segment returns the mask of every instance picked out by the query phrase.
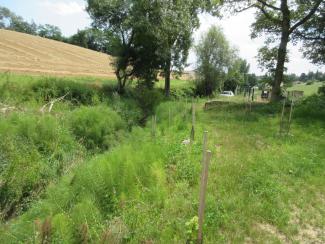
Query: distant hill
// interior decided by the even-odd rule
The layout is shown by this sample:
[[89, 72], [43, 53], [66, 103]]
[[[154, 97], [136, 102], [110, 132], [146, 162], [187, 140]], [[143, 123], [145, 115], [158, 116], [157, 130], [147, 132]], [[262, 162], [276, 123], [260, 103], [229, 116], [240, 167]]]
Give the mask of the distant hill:
[[19, 73], [56, 75], [65, 76], [94, 76], [111, 78], [115, 78], [114, 70], [111, 64], [113, 59], [108, 55], [80, 47], [40, 37], [22, 33], [0, 29], [0, 71], [3, 72], [7, 71]]

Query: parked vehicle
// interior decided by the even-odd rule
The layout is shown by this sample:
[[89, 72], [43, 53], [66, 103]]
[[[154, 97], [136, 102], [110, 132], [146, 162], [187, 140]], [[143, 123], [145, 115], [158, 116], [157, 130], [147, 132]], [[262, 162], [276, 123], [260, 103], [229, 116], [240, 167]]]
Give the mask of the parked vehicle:
[[220, 95], [220, 96], [233, 97], [234, 95], [235, 94], [231, 91], [223, 91]]

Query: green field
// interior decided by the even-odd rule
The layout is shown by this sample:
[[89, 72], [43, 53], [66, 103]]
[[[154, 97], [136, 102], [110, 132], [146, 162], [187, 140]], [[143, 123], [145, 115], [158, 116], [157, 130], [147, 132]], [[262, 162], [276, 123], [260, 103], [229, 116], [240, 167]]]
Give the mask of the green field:
[[[86, 78], [81, 81], [71, 83], [68, 79], [38, 78], [12, 75], [9, 82], [1, 82], [0, 103], [15, 107], [12, 111], [0, 114], [0, 180], [1, 208], [0, 243], [187, 243], [195, 243], [197, 229], [197, 213], [201, 169], [203, 132], [208, 130], [208, 149], [212, 151], [212, 159], [209, 171], [204, 227], [204, 243], [325, 243], [325, 140], [325, 121], [324, 98], [320, 96], [311, 96], [295, 105], [290, 134], [279, 134], [281, 104], [253, 103], [250, 113], [241, 96], [219, 99], [224, 102], [207, 111], [202, 110], [207, 99], [195, 99], [196, 116], [195, 141], [189, 145], [181, 143], [190, 137], [192, 115], [190, 99], [179, 97], [177, 102], [163, 99], [160, 90], [142, 91], [140, 96], [131, 89], [123, 96], [119, 96], [102, 86], [87, 85]], [[68, 93], [65, 100], [55, 103], [51, 112], [40, 113], [40, 108], [49, 101]], [[177, 94], [182, 94], [182, 86], [187, 84], [173, 81], [172, 85]], [[153, 137], [152, 117], [155, 113], [157, 117], [156, 131]]]
[[320, 82], [316, 82], [310, 85], [302, 84], [297, 84], [292, 87], [288, 88], [288, 91], [296, 90], [303, 91], [305, 96], [309, 96], [318, 92], [319, 87], [320, 87], [325, 83]]

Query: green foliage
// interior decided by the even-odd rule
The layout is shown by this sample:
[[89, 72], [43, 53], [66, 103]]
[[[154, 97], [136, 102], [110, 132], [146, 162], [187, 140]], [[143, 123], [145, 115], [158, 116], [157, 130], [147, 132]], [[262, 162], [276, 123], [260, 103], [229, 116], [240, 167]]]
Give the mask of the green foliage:
[[199, 95], [203, 95], [207, 96], [211, 95], [216, 90], [222, 91], [226, 74], [225, 70], [230, 67], [234, 57], [234, 50], [230, 46], [223, 33], [221, 29], [215, 26], [213, 26], [202, 38], [199, 43], [196, 47], [196, 53], [198, 57], [198, 62], [196, 88], [196, 93]]
[[[156, 80], [159, 70], [163, 70], [167, 83], [169, 83], [172, 69], [182, 71], [185, 65], [191, 45], [191, 34], [199, 25], [198, 13], [205, 8], [205, 1], [156, 1], [154, 2], [146, 0], [140, 1], [108, 1], [102, 2], [95, 0], [88, 0], [87, 10], [93, 21], [93, 25], [102, 30], [111, 34], [110, 42], [112, 43], [112, 55], [116, 57], [115, 64], [116, 75], [118, 80], [119, 93], [123, 93], [128, 81], [135, 77], [150, 88]], [[169, 96], [169, 86], [166, 92]]]
[[193, 244], [195, 243], [197, 239], [198, 225], [198, 218], [199, 217], [195, 216], [189, 221], [185, 223], [186, 227], [187, 241], [186, 243]]
[[297, 105], [297, 108], [295, 108], [294, 115], [296, 117], [298, 117], [303, 120], [309, 120], [314, 121], [312, 120], [319, 119], [320, 121], [324, 121], [325, 117], [325, 96], [323, 95], [316, 95], [316, 94], [309, 97], [305, 98], [302, 102]]
[[71, 129], [73, 133], [76, 137], [79, 142], [85, 146], [88, 150], [97, 151], [103, 151], [111, 148], [112, 146], [117, 145], [120, 140], [123, 136], [126, 129], [126, 124], [118, 114], [111, 109], [107, 107], [101, 106], [95, 107], [81, 107], [77, 109], [72, 112], [68, 119], [70, 124]]
[[58, 120], [50, 116], [33, 116], [25, 114], [13, 114], [8, 117], [0, 119], [0, 134], [1, 138], [0, 147], [0, 177], [1, 207], [2, 217], [6, 218], [26, 210], [33, 199], [37, 198], [40, 192], [45, 188], [49, 181], [55, 179], [77, 160], [77, 156], [80, 149], [67, 129], [61, 126]]
[[[0, 243], [30, 243], [48, 241], [62, 243], [152, 243], [182, 243], [195, 241], [197, 233], [197, 214], [202, 153], [202, 131], [209, 130], [207, 148], [212, 150], [212, 160], [210, 165], [206, 201], [204, 228], [204, 241], [208, 243], [241, 243], [249, 240], [263, 243], [277, 241], [276, 233], [281, 233], [288, 240], [296, 241], [297, 231], [304, 230], [305, 225], [324, 227], [323, 215], [324, 207], [322, 196], [324, 189], [324, 127], [322, 123], [325, 118], [309, 116], [310, 110], [322, 111], [321, 96], [314, 96], [297, 104], [294, 111], [291, 134], [286, 137], [278, 136], [280, 104], [253, 104], [251, 113], [246, 113], [243, 104], [234, 98], [228, 98], [235, 103], [222, 104], [214, 109], [203, 111], [205, 100], [196, 100], [196, 140], [189, 145], [183, 145], [182, 140], [189, 138], [191, 127], [191, 104], [189, 100], [162, 102], [149, 109], [157, 115], [157, 131], [155, 139], [150, 135], [151, 127], [150, 121], [142, 128], [133, 127], [131, 132], [122, 142], [100, 155], [93, 155], [57, 181], [51, 184], [38, 202], [34, 202], [25, 213], [0, 226]], [[47, 162], [44, 155], [53, 154], [50, 141], [57, 138], [62, 144], [62, 150], [74, 151], [63, 147], [69, 144], [62, 139], [62, 135], [44, 136], [59, 127], [74, 141], [70, 134], [80, 123], [80, 143], [89, 141], [102, 143], [99, 131], [105, 131], [106, 126], [111, 129], [107, 133], [115, 132], [116, 122], [122, 118], [136, 118], [128, 109], [146, 101], [139, 100], [152, 96], [150, 104], [160, 101], [161, 92], [146, 90], [138, 93], [143, 95], [138, 101], [132, 91], [127, 90], [124, 96], [114, 95], [109, 102], [115, 112], [103, 105], [91, 107], [81, 107], [42, 117], [38, 116], [19, 129], [19, 138], [33, 138], [32, 143], [0, 142], [4, 152], [14, 151], [20, 163], [27, 161], [38, 170], [43, 166], [35, 161]], [[7, 131], [8, 137], [13, 134], [11, 127], [17, 123], [12, 118], [9, 123], [0, 123], [0, 131]], [[43, 131], [44, 127], [38, 125], [43, 118], [50, 127], [49, 131], [39, 133], [46, 140], [39, 140], [34, 131]], [[35, 169], [32, 179], [41, 180]], [[299, 222], [292, 229], [292, 222], [298, 218]], [[269, 226], [272, 232], [268, 232], [262, 225]], [[7, 170], [8, 164], [4, 164], [0, 170]], [[0, 162], [4, 162], [3, 154], [1, 150]], [[35, 149], [30, 150], [31, 144], [36, 144]], [[126, 123], [120, 131], [124, 134]], [[11, 115], [7, 115], [2, 121], [9, 119]], [[93, 149], [101, 151], [98, 145]], [[305, 121], [299, 120], [305, 116]]]
[[90, 105], [100, 101], [100, 89], [96, 87], [92, 87], [86, 84], [82, 84], [78, 82], [75, 82], [71, 80], [54, 78], [46, 78], [32, 85], [32, 90], [35, 94], [35, 97], [41, 101], [49, 101], [53, 99], [61, 97], [66, 95], [65, 99], [70, 101], [71, 103], [76, 104]]
[[318, 92], [319, 94], [325, 96], [325, 85], [324, 85], [320, 87], [319, 86]]

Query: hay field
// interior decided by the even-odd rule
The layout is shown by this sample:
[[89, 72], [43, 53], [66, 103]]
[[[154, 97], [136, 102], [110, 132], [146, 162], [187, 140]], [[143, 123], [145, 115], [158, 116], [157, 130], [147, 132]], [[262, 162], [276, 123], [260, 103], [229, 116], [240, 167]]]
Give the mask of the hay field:
[[94, 76], [111, 78], [115, 78], [113, 67], [111, 65], [113, 58], [105, 54], [68, 44], [60, 42], [26, 34], [0, 29], [0, 72], [4, 72], [8, 71], [16, 73], [22, 73], [47, 75], [74, 76]]

